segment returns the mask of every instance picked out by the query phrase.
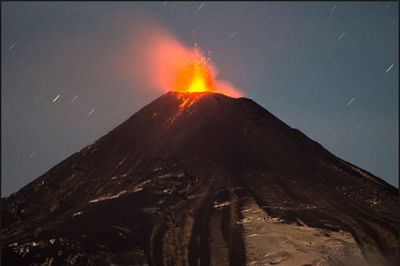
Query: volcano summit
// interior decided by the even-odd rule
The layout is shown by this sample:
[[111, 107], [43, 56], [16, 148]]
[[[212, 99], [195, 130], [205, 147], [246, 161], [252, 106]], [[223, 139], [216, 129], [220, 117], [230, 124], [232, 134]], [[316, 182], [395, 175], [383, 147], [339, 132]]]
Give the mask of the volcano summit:
[[122, 124], [94, 143], [63, 161], [10, 197], [2, 199], [2, 260], [5, 265], [27, 265], [43, 263], [58, 265], [317, 265], [397, 265], [399, 258], [399, 202], [397, 189], [372, 174], [338, 158], [299, 131], [288, 126], [252, 100], [244, 98], [231, 98], [221, 94], [208, 92], [190, 93], [169, 92], [147, 105]]

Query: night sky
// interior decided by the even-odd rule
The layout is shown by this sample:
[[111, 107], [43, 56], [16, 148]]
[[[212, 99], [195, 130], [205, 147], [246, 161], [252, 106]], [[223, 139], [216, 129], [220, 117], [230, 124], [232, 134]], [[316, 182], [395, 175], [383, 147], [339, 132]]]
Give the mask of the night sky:
[[297, 128], [339, 157], [369, 171], [394, 185], [398, 186], [398, 51], [399, 47], [398, 2], [255, 2], [251, 3], [239, 2], [179, 2], [61, 3], [13, 3], [2, 2], [2, 95], [1, 105], [2, 133], [2, 196], [8, 196], [39, 176], [64, 159], [93, 142], [120, 124], [141, 108], [159, 96], [161, 92], [136, 85], [123, 79], [115, 66], [115, 58], [124, 55], [132, 30], [141, 25], [141, 17], [150, 18], [176, 36], [183, 43], [192, 47], [196, 42], [203, 51], [211, 51], [212, 62], [219, 68], [221, 78], [230, 82], [243, 91], [246, 97], [251, 98], [292, 127]]

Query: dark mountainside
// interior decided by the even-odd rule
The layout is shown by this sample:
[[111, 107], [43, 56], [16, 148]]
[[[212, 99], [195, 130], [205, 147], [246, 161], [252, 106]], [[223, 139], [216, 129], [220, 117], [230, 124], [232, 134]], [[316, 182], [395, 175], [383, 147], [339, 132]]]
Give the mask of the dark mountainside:
[[399, 258], [399, 207], [398, 190], [377, 177], [335, 156], [297, 130], [288, 126], [253, 101], [245, 98], [234, 99], [217, 93], [183, 93], [169, 92], [149, 104], [102, 138], [63, 161], [10, 197], [2, 199], [2, 215], [1, 248], [3, 265], [99, 265], [351, 265], [397, 265]]

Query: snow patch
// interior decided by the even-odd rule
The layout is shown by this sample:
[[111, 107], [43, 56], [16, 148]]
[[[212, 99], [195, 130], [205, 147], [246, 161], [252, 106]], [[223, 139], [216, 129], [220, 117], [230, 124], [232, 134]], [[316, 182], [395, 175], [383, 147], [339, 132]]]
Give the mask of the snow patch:
[[112, 195], [108, 195], [99, 197], [88, 202], [90, 203], [94, 203], [106, 200], [114, 199], [119, 197], [127, 193], [127, 191], [125, 190], [122, 191], [116, 194]]

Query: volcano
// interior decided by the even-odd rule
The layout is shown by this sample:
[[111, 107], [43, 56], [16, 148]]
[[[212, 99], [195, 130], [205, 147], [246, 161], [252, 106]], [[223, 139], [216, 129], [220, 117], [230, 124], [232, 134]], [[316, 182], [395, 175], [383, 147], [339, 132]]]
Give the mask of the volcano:
[[2, 220], [1, 243], [3, 265], [134, 265], [397, 265], [399, 258], [399, 207], [398, 190], [372, 174], [335, 156], [299, 131], [288, 126], [255, 102], [246, 98], [233, 98], [217, 93], [204, 92], [194, 93], [168, 92], [144, 107], [119, 126], [95, 142], [69, 157], [17, 192], [2, 200]]

